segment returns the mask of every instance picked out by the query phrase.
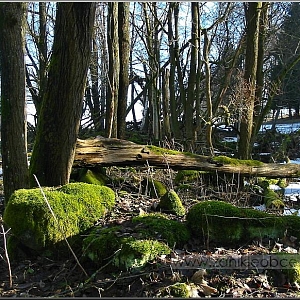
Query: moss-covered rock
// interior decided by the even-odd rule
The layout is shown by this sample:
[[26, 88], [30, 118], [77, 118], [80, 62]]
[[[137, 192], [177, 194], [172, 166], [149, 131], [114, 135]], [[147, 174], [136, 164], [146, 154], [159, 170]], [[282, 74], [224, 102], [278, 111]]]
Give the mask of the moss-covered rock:
[[154, 259], [159, 255], [168, 254], [172, 251], [165, 243], [159, 241], [148, 239], [134, 239], [133, 237], [123, 236], [119, 234], [120, 227], [116, 226], [111, 228], [101, 229], [94, 229], [83, 241], [83, 250], [84, 256], [90, 258], [95, 263], [100, 266], [109, 263], [109, 259], [113, 266], [123, 270], [133, 269], [143, 267], [148, 262]]
[[145, 264], [154, 259], [159, 255], [168, 254], [172, 251], [167, 245], [162, 242], [154, 240], [136, 240], [132, 238], [126, 238], [122, 240], [121, 249], [116, 255], [113, 259], [113, 265], [123, 270], [136, 269], [144, 266]]
[[198, 180], [200, 175], [200, 171], [192, 170], [179, 170], [176, 175], [174, 180], [175, 184], [186, 183], [194, 182]]
[[57, 189], [45, 188], [44, 193], [49, 204], [56, 218], [54, 218], [42, 194], [40, 189], [21, 189], [14, 192], [9, 200], [3, 215], [4, 222], [11, 228], [13, 234], [25, 245], [30, 248], [38, 250], [51, 246], [67, 237], [67, 238], [78, 234], [93, 226], [94, 222], [96, 221], [115, 205], [115, 193], [108, 187], [83, 183], [71, 183]]
[[79, 173], [79, 177], [78, 181], [93, 184], [102, 185], [106, 185], [110, 181], [108, 177], [103, 172], [96, 169], [90, 170], [92, 169], [81, 169]]
[[163, 240], [172, 248], [176, 245], [177, 246], [182, 246], [189, 240], [190, 236], [189, 232], [185, 224], [175, 220], [171, 220], [166, 216], [160, 213], [153, 213], [147, 214], [141, 216], [137, 216], [132, 219], [133, 223], [137, 223], [144, 224], [144, 226], [137, 226], [136, 229], [138, 233], [141, 233], [144, 238], [150, 238], [155, 239], [159, 238]]
[[161, 296], [165, 297], [167, 296], [183, 298], [190, 298], [191, 296], [190, 290], [189, 286], [185, 283], [176, 282], [175, 284], [162, 288], [160, 294], [161, 292]]
[[163, 196], [160, 201], [157, 207], [157, 209], [161, 210], [164, 212], [170, 213], [179, 216], [184, 216], [186, 211], [181, 201], [181, 200], [177, 194], [174, 190], [171, 190]]
[[167, 193], [167, 189], [165, 185], [161, 182], [157, 180], [149, 180], [145, 179], [142, 181], [143, 193], [148, 192], [151, 197], [154, 198], [159, 198], [166, 194]]
[[270, 209], [283, 210], [284, 208], [284, 203], [280, 197], [275, 191], [268, 188], [267, 187], [264, 191], [264, 200], [266, 207], [266, 208]]
[[255, 238], [260, 237], [280, 238], [284, 236], [286, 229], [289, 234], [300, 238], [300, 218], [297, 216], [277, 216], [249, 208], [240, 208], [222, 201], [203, 201], [194, 205], [189, 211], [187, 215], [187, 224], [191, 231], [192, 235], [199, 237], [205, 240], [210, 239], [208, 240], [226, 244], [230, 244], [244, 241], [248, 241]]
[[100, 266], [105, 262], [107, 263], [108, 258], [113, 255], [113, 253], [119, 249], [122, 239], [115, 234], [120, 230], [120, 226], [115, 226], [110, 228], [93, 228], [92, 230], [83, 241], [83, 255], [91, 260], [95, 263]]

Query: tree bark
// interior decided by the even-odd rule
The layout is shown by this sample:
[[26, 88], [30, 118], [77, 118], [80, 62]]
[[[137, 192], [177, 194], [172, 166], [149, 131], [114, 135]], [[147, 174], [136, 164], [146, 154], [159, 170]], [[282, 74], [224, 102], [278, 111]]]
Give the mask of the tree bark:
[[[58, 7], [54, 35], [53, 49], [49, 69], [47, 86], [42, 105], [37, 130], [37, 135], [32, 155], [30, 167], [31, 175], [35, 174], [39, 180], [41, 185], [48, 186], [56, 186], [68, 183], [75, 153], [75, 148], [79, 127], [88, 67], [90, 62], [91, 45], [96, 3], [69, 3], [58, 3]], [[31, 185], [35, 185], [33, 177], [30, 177]]]
[[118, 25], [118, 2], [109, 2], [108, 5], [108, 32], [107, 36], [108, 52], [109, 61], [108, 68], [108, 76], [109, 78], [107, 90], [106, 121], [106, 126], [107, 136], [115, 138], [117, 137], [117, 119], [118, 103], [119, 81], [120, 66], [119, 53]]
[[253, 118], [255, 98], [256, 82], [256, 77], [259, 47], [259, 24], [260, 16], [261, 12], [262, 2], [250, 2], [243, 4], [245, 5], [246, 25], [246, 32], [247, 36], [246, 47], [245, 66], [244, 79], [244, 101], [241, 114], [240, 134], [239, 145], [238, 153], [240, 158], [245, 159], [249, 159], [252, 149], [251, 140], [253, 128]]
[[270, 164], [254, 161], [246, 161], [234, 159], [232, 164], [228, 163], [221, 163], [215, 158], [209, 156], [197, 155], [164, 149], [153, 146], [141, 145], [125, 140], [98, 137], [94, 139], [84, 140], [77, 139], [76, 153], [73, 167], [86, 167], [91, 168], [101, 166], [153, 166], [166, 169], [171, 168], [175, 170], [184, 169], [199, 170], [204, 171], [235, 174], [239, 174], [245, 176], [259, 176], [279, 178], [291, 178], [300, 176], [300, 165], [296, 164]]
[[22, 188], [27, 188], [29, 184], [27, 154], [27, 129], [25, 99], [25, 74], [24, 53], [25, 19], [26, 3], [9, 2], [7, 3], [0, 3], [0, 55], [1, 77], [1, 142], [3, 174], [3, 179], [5, 200], [6, 204], [10, 196], [15, 190]]
[[119, 2], [118, 15], [119, 48], [120, 63], [119, 86], [118, 102], [117, 119], [117, 134], [118, 138], [123, 139], [125, 138], [126, 122], [126, 113], [128, 93], [129, 79], [129, 67], [130, 45], [130, 37], [129, 14], [129, 2]]

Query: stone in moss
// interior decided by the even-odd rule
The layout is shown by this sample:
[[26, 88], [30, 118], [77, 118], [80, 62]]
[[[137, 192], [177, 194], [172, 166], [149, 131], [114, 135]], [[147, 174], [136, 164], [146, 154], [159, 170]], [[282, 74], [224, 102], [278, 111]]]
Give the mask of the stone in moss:
[[167, 245], [162, 242], [153, 240], [136, 240], [132, 238], [127, 238], [122, 241], [121, 249], [116, 255], [113, 259], [113, 265], [119, 268], [119, 269], [126, 270], [140, 268], [146, 265], [150, 261], [156, 258], [157, 256], [165, 254], [170, 254], [171, 250]]
[[178, 171], [175, 177], [174, 181], [177, 185], [181, 183], [194, 182], [198, 180], [200, 172], [199, 171], [191, 170], [181, 170], [179, 171]]
[[[230, 244], [260, 237], [266, 237], [278, 238], [283, 237], [286, 229], [288, 229], [289, 234], [293, 234], [297, 237], [300, 236], [299, 230], [296, 231], [300, 222], [300, 218], [296, 216], [277, 216], [260, 211], [248, 208], [240, 208], [222, 201], [203, 201], [194, 205], [189, 211], [187, 215], [187, 224], [191, 231], [192, 235], [199, 237], [205, 240], [211, 240], [225, 244]], [[294, 217], [298, 218], [296, 222], [292, 222], [290, 217]]]
[[167, 192], [167, 190], [164, 184], [161, 182], [157, 180], [150, 180], [144, 179], [142, 182], [143, 192], [149, 192], [150, 196], [153, 198], [159, 198], [166, 194]]
[[89, 258], [95, 263], [100, 266], [105, 262], [107, 263], [107, 259], [119, 248], [121, 243], [121, 239], [115, 233], [121, 228], [118, 226], [113, 226], [115, 227], [101, 229], [97, 228], [93, 228], [86, 238], [84, 238], [83, 243], [83, 255]]
[[278, 209], [276, 210], [283, 209], [284, 209], [284, 204], [280, 197], [275, 191], [268, 188], [267, 187], [264, 191], [264, 202], [266, 206], [266, 208], [273, 209]]
[[168, 296], [183, 298], [190, 298], [191, 296], [189, 287], [186, 283], [182, 283], [178, 282], [179, 283], [176, 283], [167, 287], [164, 287], [161, 291], [161, 295], [165, 297]]
[[171, 190], [163, 196], [160, 201], [157, 207], [157, 209], [159, 209], [165, 212], [166, 212], [179, 216], [184, 216], [186, 211], [185, 210], [184, 206], [182, 204], [181, 200], [177, 194], [174, 190]]
[[48, 246], [52, 246], [65, 238], [74, 236], [93, 226], [94, 222], [105, 215], [105, 213], [113, 207], [115, 203], [115, 195], [113, 191], [107, 187], [82, 183], [70, 183], [58, 189], [44, 189], [44, 193], [49, 204], [56, 218], [54, 218], [40, 190], [41, 189], [21, 189], [14, 192], [10, 198], [4, 212], [3, 219], [6, 224], [11, 228], [13, 234], [26, 246], [33, 249], [39, 250]]
[[81, 169], [79, 175], [79, 181], [87, 183], [101, 185], [105, 185], [110, 181], [108, 177], [104, 174], [95, 169], [92, 170], [88, 169]]
[[190, 236], [189, 232], [185, 224], [175, 220], [171, 220], [166, 216], [160, 213], [152, 213], [150, 214], [146, 214], [141, 216], [137, 216], [132, 219], [133, 223], [140, 223], [145, 225], [145, 227], [137, 226], [137, 231], [142, 234], [146, 238], [150, 238], [154, 239], [158, 238], [157, 235], [167, 243], [171, 247], [178, 246], [182, 246], [189, 240]]

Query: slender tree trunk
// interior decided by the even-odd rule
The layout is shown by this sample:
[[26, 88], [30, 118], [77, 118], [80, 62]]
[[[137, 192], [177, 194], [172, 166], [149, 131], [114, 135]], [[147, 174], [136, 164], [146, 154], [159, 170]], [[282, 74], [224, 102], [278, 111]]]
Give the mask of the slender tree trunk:
[[120, 65], [119, 56], [119, 50], [118, 27], [118, 2], [109, 2], [108, 5], [108, 36], [107, 36], [109, 64], [108, 65], [108, 76], [107, 99], [107, 111], [106, 120], [107, 124], [106, 126], [107, 136], [117, 138], [117, 120], [118, 102], [119, 80]]
[[101, 119], [100, 103], [99, 84], [99, 76], [98, 59], [99, 61], [98, 52], [98, 47], [96, 42], [93, 38], [92, 45], [92, 50], [90, 66], [91, 86], [91, 96], [92, 101], [90, 102], [91, 118], [93, 121], [94, 126], [96, 131], [100, 131], [101, 127], [100, 125]]
[[[179, 5], [179, 3], [169, 3], [168, 18], [168, 35], [169, 49], [170, 63], [169, 86], [170, 108], [170, 112], [171, 116], [170, 121], [171, 130], [175, 139], [181, 138], [180, 137], [179, 125], [178, 118], [178, 106], [176, 96], [175, 80], [176, 68], [175, 46], [175, 42], [176, 38], [174, 35], [173, 26], [173, 14], [175, 19], [179, 17], [175, 13], [175, 7]], [[174, 23], [178, 25], [178, 20], [175, 20]]]
[[[42, 185], [49, 186], [56, 186], [68, 183], [75, 153], [75, 148], [80, 122], [84, 92], [86, 85], [87, 72], [90, 61], [91, 45], [95, 13], [96, 3], [84, 2], [85, 3], [60, 2], [58, 6], [55, 26], [53, 47], [48, 76], [48, 81], [39, 119], [38, 124], [36, 141], [33, 150], [30, 167], [31, 175], [35, 174]], [[32, 176], [31, 176], [31, 184], [36, 185]]]
[[130, 37], [129, 14], [129, 2], [119, 2], [118, 14], [119, 18], [118, 22], [119, 42], [120, 67], [119, 82], [118, 106], [117, 113], [117, 134], [118, 138], [123, 139], [125, 138], [126, 122], [126, 114], [128, 93], [129, 79], [129, 68], [130, 46]]
[[210, 155], [213, 155], [212, 131], [212, 124], [213, 112], [211, 90], [211, 75], [209, 62], [209, 58], [210, 42], [208, 37], [207, 30], [203, 30], [204, 36], [203, 56], [204, 60], [205, 72], [205, 89], [207, 107], [207, 111], [206, 132], [206, 140], [207, 146], [209, 150]]
[[245, 5], [246, 25], [246, 31], [247, 35], [246, 48], [245, 67], [244, 78], [244, 101], [242, 111], [240, 129], [240, 135], [238, 152], [240, 159], [249, 159], [252, 149], [251, 140], [253, 128], [253, 116], [255, 99], [256, 79], [257, 66], [258, 56], [258, 50], [259, 42], [258, 44], [259, 32], [259, 24], [262, 2], [249, 2], [244, 4]]
[[187, 142], [187, 148], [193, 151], [196, 138], [195, 136], [194, 113], [195, 100], [196, 82], [196, 77], [198, 58], [199, 41], [198, 38], [198, 27], [199, 21], [198, 23], [199, 13], [198, 15], [199, 4], [196, 2], [192, 2], [192, 20], [191, 43], [191, 51], [190, 68], [190, 72], [188, 80], [188, 87], [186, 104], [185, 111], [185, 123]]
[[39, 116], [43, 97], [44, 96], [47, 80], [47, 42], [46, 21], [46, 3], [44, 2], [39, 2], [39, 31], [40, 33], [38, 42], [39, 56], [39, 92], [38, 103], [35, 104], [36, 111], [37, 113], [37, 117]]
[[25, 99], [25, 73], [24, 54], [25, 18], [26, 4], [22, 2], [9, 2], [5, 3], [0, 3], [0, 57], [1, 79], [1, 142], [2, 158], [3, 180], [5, 200], [6, 204], [13, 192], [18, 189], [23, 188], [27, 188], [29, 184], [27, 154], [27, 129]]
[[168, 69], [165, 69], [163, 73], [162, 93], [162, 97], [163, 115], [163, 129], [164, 135], [170, 142], [171, 136], [170, 117], [170, 92], [169, 83], [170, 73]]
[[270, 3], [268, 2], [263, 2], [262, 4], [260, 21], [259, 26], [258, 50], [257, 68], [256, 75], [256, 82], [257, 87], [256, 88], [254, 108], [253, 126], [253, 130], [251, 139], [251, 143], [253, 144], [259, 130], [261, 126], [260, 117], [262, 108], [263, 98], [264, 76], [264, 70], [263, 70], [265, 55], [265, 43], [266, 37], [268, 30], [268, 10]]

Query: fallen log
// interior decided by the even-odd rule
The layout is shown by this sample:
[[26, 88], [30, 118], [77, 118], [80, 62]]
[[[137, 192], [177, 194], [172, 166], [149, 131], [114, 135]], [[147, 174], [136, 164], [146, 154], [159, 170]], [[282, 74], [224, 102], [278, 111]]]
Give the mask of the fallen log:
[[219, 156], [213, 157], [171, 150], [148, 145], [141, 145], [125, 140], [110, 138], [96, 137], [95, 139], [77, 140], [75, 156], [73, 167], [77, 167], [93, 168], [99, 166], [154, 166], [160, 168], [170, 168], [175, 170], [186, 169], [223, 173], [238, 174], [245, 176], [271, 177], [278, 178], [291, 178], [300, 177], [300, 165], [291, 163], [285, 164], [269, 164], [254, 160], [240, 160], [223, 156]]

